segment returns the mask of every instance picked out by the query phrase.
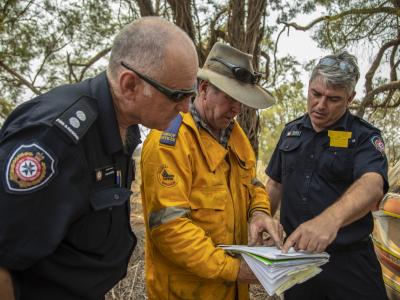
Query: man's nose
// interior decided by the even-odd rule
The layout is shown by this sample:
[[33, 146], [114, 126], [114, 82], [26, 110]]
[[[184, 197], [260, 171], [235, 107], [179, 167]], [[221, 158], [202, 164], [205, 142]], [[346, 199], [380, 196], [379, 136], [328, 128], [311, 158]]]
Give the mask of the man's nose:
[[326, 107], [327, 102], [327, 98], [324, 96], [322, 96], [319, 101], [318, 101], [316, 106], [318, 107], [316, 108], [323, 109]]

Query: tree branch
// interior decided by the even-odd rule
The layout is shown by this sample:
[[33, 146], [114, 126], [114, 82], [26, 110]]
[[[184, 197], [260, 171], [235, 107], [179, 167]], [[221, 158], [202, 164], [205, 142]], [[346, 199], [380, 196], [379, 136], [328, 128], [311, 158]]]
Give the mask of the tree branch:
[[383, 46], [379, 49], [378, 53], [365, 76], [366, 81], [365, 84], [366, 93], [368, 94], [372, 89], [372, 80], [375, 73], [380, 64], [382, 58], [385, 51], [390, 47], [400, 44], [400, 37], [399, 39], [393, 40], [390, 41], [382, 45]]
[[184, 30], [189, 36], [195, 42], [195, 38], [193, 22], [191, 14], [192, 1], [187, 1], [189, 0], [184, 1], [176, 0], [168, 0], [168, 2], [173, 12], [174, 17], [175, 21], [175, 24]]
[[38, 90], [28, 81], [21, 75], [16, 72], [9, 67], [2, 61], [0, 61], [0, 66], [13, 76], [19, 80], [19, 82], [28, 87], [31, 91], [37, 95], [39, 95], [42, 93]]
[[73, 77], [76, 83], [77, 81], [78, 83], [78, 80], [75, 74], [73, 69], [73, 65], [70, 60], [70, 55], [67, 51], [67, 64], [69, 72], [68, 75], [69, 83], [72, 83], [72, 79], [71, 76], [73, 76]]
[[155, 13], [152, 4], [150, 0], [136, 0], [137, 5], [138, 4], [141, 16], [143, 17], [148, 16], [155, 16]]
[[245, 23], [245, 1], [239, 0], [230, 0], [229, 3], [229, 7], [228, 30], [228, 35], [229, 43], [234, 47], [242, 51], [245, 51], [245, 43], [244, 45], [245, 37], [245, 32], [244, 30], [245, 26], [244, 21]]
[[[215, 16], [211, 20], [209, 28], [210, 28], [210, 36], [207, 47], [206, 52], [208, 54], [212, 47], [217, 41], [217, 38], [221, 36], [221, 32], [217, 29], [215, 29], [215, 26], [220, 17], [228, 11], [226, 6], [224, 6], [220, 11], [216, 12]], [[225, 40], [225, 37], [221, 37], [224, 38], [222, 39]]]
[[111, 47], [109, 47], [104, 49], [98, 53], [88, 61], [85, 65], [85, 66], [81, 72], [81, 73], [79, 77], [79, 81], [82, 81], [85, 73], [89, 67], [90, 67], [96, 62], [107, 54], [111, 49]]
[[247, 9], [248, 13], [246, 23], [246, 33], [244, 37], [245, 39], [245, 43], [246, 47], [245, 52], [249, 53], [254, 54], [256, 47], [257, 38], [259, 34], [262, 15], [266, 8], [267, 2], [266, 0], [249, 0], [248, 7]]
[[399, 45], [395, 45], [392, 50], [392, 52], [390, 58], [390, 65], [391, 69], [390, 74], [390, 80], [392, 81], [396, 81], [397, 79], [397, 68], [400, 62], [400, 58], [396, 63], [395, 60], [395, 59], [398, 48]]
[[[55, 48], [55, 45], [61, 40], [61, 36], [60, 36], [52, 46], [46, 47], [45, 55], [41, 64], [34, 77], [32, 81], [32, 84], [36, 84], [35, 83], [39, 75], [43, 69], [45, 64], [47, 60], [52, 54], [57, 52], [59, 51], [68, 45], [68, 43], [66, 43], [57, 48]], [[50, 49], [51, 48], [53, 49]]]
[[278, 47], [278, 43], [281, 35], [285, 30], [287, 27], [288, 31], [290, 29], [286, 26], [282, 28], [282, 29], [279, 33], [277, 38], [275, 42], [274, 53], [273, 52], [274, 62], [274, 72], [273, 76], [272, 85], [275, 86], [277, 73], [277, 60], [276, 55]]
[[260, 55], [266, 59], [265, 74], [265, 80], [268, 81], [270, 74], [270, 68], [269, 70], [270, 63], [270, 59], [269, 55], [265, 51], [261, 51]]
[[[390, 91], [398, 89], [400, 89], [400, 80], [395, 81], [391, 82], [384, 84], [380, 86], [366, 94], [366, 95], [361, 102], [356, 114], [358, 116], [362, 117], [365, 111], [366, 106], [367, 107], [381, 107], [385, 104], [378, 106], [380, 105], [377, 105], [373, 106], [372, 103], [375, 95], [386, 91]], [[387, 106], [385, 107], [391, 107], [389, 106], [385, 105]]]
[[293, 22], [290, 23], [282, 21], [278, 19], [276, 23], [283, 24], [288, 27], [292, 27], [298, 30], [305, 31], [311, 28], [315, 25], [321, 22], [326, 21], [330, 22], [338, 20], [346, 16], [355, 14], [359, 15], [366, 14], [370, 14], [383, 13], [395, 15], [400, 17], [400, 10], [396, 8], [390, 7], [377, 7], [375, 8], [370, 8], [352, 9], [343, 12], [336, 15], [330, 16], [322, 16], [314, 20], [307, 25], [303, 26]]

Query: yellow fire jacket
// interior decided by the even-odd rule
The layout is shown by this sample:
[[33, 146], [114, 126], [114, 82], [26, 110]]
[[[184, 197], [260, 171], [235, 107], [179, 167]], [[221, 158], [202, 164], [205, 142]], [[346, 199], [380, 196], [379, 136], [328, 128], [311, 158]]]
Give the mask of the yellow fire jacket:
[[236, 283], [240, 261], [224, 252], [217, 244], [247, 244], [247, 220], [255, 210], [270, 213], [268, 197], [263, 187], [255, 177], [255, 156], [247, 137], [236, 122], [229, 140], [227, 149], [222, 146], [205, 130], [197, 128], [190, 113], [182, 114], [183, 118], [182, 124], [178, 124], [176, 133], [152, 130], [143, 146], [141, 164], [142, 183], [141, 187], [143, 210], [146, 227], [146, 244], [145, 261], [147, 289], [149, 300], [176, 299], [221, 300], [248, 299], [248, 285]]

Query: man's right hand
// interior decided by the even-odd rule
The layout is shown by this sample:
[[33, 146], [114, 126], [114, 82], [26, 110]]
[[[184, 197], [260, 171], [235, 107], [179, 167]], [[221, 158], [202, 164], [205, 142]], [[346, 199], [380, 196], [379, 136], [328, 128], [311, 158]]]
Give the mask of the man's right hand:
[[0, 267], [0, 299], [5, 300], [15, 300], [13, 286], [11, 276], [8, 270], [4, 268]]
[[258, 280], [252, 271], [243, 259], [241, 257], [241, 262], [237, 279], [238, 282], [252, 284], [258, 284], [259, 282]]

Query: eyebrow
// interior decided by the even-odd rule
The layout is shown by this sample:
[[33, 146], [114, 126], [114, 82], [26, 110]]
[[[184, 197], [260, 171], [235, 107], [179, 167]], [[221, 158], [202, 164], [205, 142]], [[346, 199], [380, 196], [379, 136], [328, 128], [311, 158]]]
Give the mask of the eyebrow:
[[[344, 97], [338, 96], [325, 96], [330, 100], [342, 100], [343, 98]], [[313, 88], [311, 88], [311, 91], [316, 94], [321, 95], [323, 94], [317, 90]]]
[[342, 100], [343, 98], [344, 97], [336, 96], [327, 96], [328, 99], [333, 100]]

